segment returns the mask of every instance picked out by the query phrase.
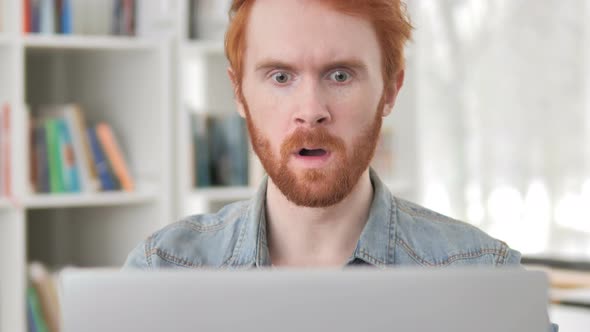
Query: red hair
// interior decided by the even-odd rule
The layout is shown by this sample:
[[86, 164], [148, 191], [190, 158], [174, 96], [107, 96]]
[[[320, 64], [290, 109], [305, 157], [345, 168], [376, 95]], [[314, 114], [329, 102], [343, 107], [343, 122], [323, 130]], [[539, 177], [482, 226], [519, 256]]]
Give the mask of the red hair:
[[[404, 54], [404, 48], [406, 41], [410, 39], [412, 27], [406, 14], [406, 5], [400, 0], [322, 0], [318, 2], [342, 13], [367, 19], [371, 22], [375, 30], [381, 47], [384, 88], [389, 89], [394, 82], [396, 74], [405, 67]], [[225, 38], [225, 52], [230, 65], [236, 76], [237, 84], [241, 85], [243, 71], [243, 57], [246, 45], [246, 28], [250, 12], [255, 0], [233, 0], [230, 10], [230, 22]]]

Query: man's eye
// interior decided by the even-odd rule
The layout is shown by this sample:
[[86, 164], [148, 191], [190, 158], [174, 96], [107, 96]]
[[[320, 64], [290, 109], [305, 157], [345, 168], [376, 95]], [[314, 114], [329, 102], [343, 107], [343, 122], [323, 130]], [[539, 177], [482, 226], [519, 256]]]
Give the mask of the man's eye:
[[282, 84], [283, 84], [289, 81], [289, 76], [287, 73], [281, 72], [280, 72], [273, 74], [272, 77], [277, 83]]
[[342, 83], [348, 81], [351, 75], [344, 71], [336, 71], [330, 74], [330, 79], [331, 79], [337, 82]]

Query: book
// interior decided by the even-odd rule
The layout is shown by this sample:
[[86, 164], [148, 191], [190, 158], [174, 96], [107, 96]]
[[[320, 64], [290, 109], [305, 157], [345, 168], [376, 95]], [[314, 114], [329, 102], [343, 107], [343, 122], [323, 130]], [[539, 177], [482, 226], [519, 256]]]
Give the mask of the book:
[[30, 0], [31, 2], [30, 12], [31, 22], [31, 32], [35, 33], [39, 33], [41, 29], [41, 17], [40, 13], [41, 11], [41, 1], [44, 1], [42, 0]]
[[27, 331], [32, 332], [37, 332], [38, 330], [35, 321], [34, 313], [34, 309], [30, 301], [27, 299], [26, 303], [27, 311]]
[[204, 114], [200, 114], [192, 113], [191, 118], [192, 146], [191, 156], [193, 171], [193, 185], [196, 187], [207, 187], [211, 186], [210, 163], [210, 154], [209, 149], [208, 134], [207, 130], [208, 126], [208, 116]]
[[50, 183], [50, 179], [49, 163], [47, 149], [47, 140], [46, 127], [43, 121], [40, 121], [34, 128], [34, 140], [33, 138], [34, 145], [33, 149], [35, 153], [35, 161], [36, 165], [35, 167], [36, 173], [34, 187], [37, 192], [43, 193], [47, 193], [51, 192]]
[[52, 274], [48, 271], [42, 263], [36, 262], [32, 262], [29, 266], [29, 277], [32, 285], [37, 294], [38, 299], [43, 317], [49, 332], [58, 332], [60, 329], [60, 310], [57, 292]]
[[60, 11], [60, 32], [63, 34], [73, 34], [73, 19], [72, 4], [72, 0], [61, 0]]
[[41, 305], [36, 289], [31, 285], [27, 288], [27, 305], [31, 307], [31, 313], [33, 322], [34, 330], [40, 332], [49, 332], [42, 312]]
[[47, 147], [47, 153], [49, 168], [49, 175], [50, 193], [61, 193], [65, 192], [64, 180], [62, 170], [62, 162], [60, 150], [60, 142], [59, 125], [57, 119], [47, 119], [45, 122], [45, 127]]
[[99, 190], [99, 181], [96, 174], [96, 170], [93, 163], [92, 156], [88, 141], [88, 138], [86, 134], [87, 130], [83, 113], [80, 106], [76, 104], [70, 104], [62, 106], [62, 114], [69, 127], [72, 138], [72, 144], [78, 168], [78, 173], [80, 181], [80, 189], [84, 192], [95, 192]]
[[56, 20], [55, 9], [55, 0], [40, 0], [39, 15], [40, 16], [39, 21], [40, 26], [39, 27], [39, 32], [43, 34], [51, 34], [55, 33]]
[[[38, 118], [30, 121], [37, 124], [31, 128], [31, 163], [30, 167], [31, 171], [32, 186], [36, 192], [58, 193], [63, 192], [96, 192], [102, 190], [120, 190], [133, 191], [135, 186], [133, 179], [130, 174], [128, 164], [124, 157], [120, 146], [111, 127], [105, 123], [101, 123], [95, 128], [87, 128], [81, 106], [74, 103], [61, 105], [44, 105], [37, 110]], [[97, 142], [92, 142], [93, 137]]]
[[247, 135], [245, 121], [238, 115], [231, 115], [213, 116], [195, 113], [191, 115], [192, 135], [192, 160], [195, 187], [220, 186], [248, 186], [249, 170], [249, 143]]
[[130, 192], [134, 190], [134, 184], [129, 172], [127, 165], [119, 146], [109, 125], [105, 123], [99, 123], [96, 127], [97, 136], [105, 154], [111, 165], [114, 175], [119, 181], [123, 190]]
[[87, 128], [87, 134], [90, 146], [92, 153], [95, 166], [101, 185], [101, 189], [105, 191], [109, 191], [116, 190], [116, 185], [111, 172], [109, 170], [109, 166], [103, 151], [100, 145], [95, 128]]
[[32, 21], [31, 12], [31, 0], [23, 0], [23, 8], [22, 6], [23, 14], [23, 33], [27, 34], [28, 33], [32, 32], [32, 24], [31, 19]]
[[131, 36], [135, 35], [135, 19], [136, 5], [134, 0], [115, 0], [113, 8], [112, 27], [112, 34], [117, 35]]
[[62, 25], [61, 18], [62, 20], [61, 12], [62, 0], [53, 0], [54, 2], [54, 8], [53, 6], [54, 14], [54, 32], [57, 33], [61, 33], [61, 23]]
[[211, 122], [209, 138], [209, 144], [211, 164], [211, 175], [213, 185], [228, 186], [246, 186], [248, 181], [248, 141], [245, 130], [245, 124], [243, 119], [238, 115], [230, 115], [213, 117]]
[[123, 9], [124, 29], [123, 34], [129, 36], [135, 36], [135, 0], [123, 0]]
[[197, 0], [189, 0], [188, 21], [188, 33], [189, 39], [198, 39], [199, 37], [198, 24], [198, 11]]
[[228, 164], [228, 173], [225, 175], [227, 183], [232, 186], [248, 186], [248, 170], [249, 160], [248, 162], [249, 150], [248, 139], [246, 129], [246, 124], [243, 118], [237, 114], [233, 114], [223, 118], [221, 123], [222, 129], [225, 135], [227, 143]]
[[67, 192], [81, 192], [78, 170], [77, 157], [74, 152], [73, 144], [69, 126], [64, 118], [61, 117], [56, 119], [58, 124], [60, 143], [59, 149], [62, 168], [62, 176], [64, 180], [64, 190]]

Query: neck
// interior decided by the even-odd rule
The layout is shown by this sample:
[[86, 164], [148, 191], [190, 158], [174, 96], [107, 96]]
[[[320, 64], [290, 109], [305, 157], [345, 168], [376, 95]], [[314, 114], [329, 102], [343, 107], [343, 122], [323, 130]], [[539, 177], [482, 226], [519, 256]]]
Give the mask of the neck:
[[367, 221], [373, 197], [373, 190], [368, 169], [363, 174], [350, 194], [340, 202], [333, 206], [322, 208], [311, 208], [298, 206], [288, 200], [269, 178], [266, 197], [266, 210], [269, 248], [272, 263], [276, 266], [340, 266], [344, 265], [355, 249], [361, 233]]

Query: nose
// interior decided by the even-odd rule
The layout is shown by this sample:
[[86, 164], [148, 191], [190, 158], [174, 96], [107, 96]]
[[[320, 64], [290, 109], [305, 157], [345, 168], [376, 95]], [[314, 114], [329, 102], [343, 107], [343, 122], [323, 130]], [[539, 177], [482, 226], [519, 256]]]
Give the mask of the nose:
[[319, 125], [325, 125], [331, 121], [331, 115], [327, 103], [324, 98], [321, 89], [317, 84], [310, 83], [304, 85], [301, 92], [298, 97], [299, 99], [297, 109], [294, 114], [294, 121], [297, 126], [307, 127], [312, 128]]

